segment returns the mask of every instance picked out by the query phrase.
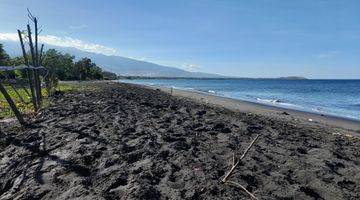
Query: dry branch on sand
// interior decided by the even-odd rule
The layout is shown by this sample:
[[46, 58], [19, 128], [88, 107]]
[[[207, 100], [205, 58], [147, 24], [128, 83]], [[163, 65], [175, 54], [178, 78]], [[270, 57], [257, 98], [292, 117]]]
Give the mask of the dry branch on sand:
[[244, 152], [240, 158], [236, 161], [234, 152], [232, 158], [232, 165], [230, 169], [226, 174], [222, 180], [221, 179], [221, 183], [228, 184], [230, 184], [234, 186], [238, 187], [246, 192], [250, 197], [254, 199], [259, 199], [249, 191], [245, 187], [238, 183], [237, 182], [229, 181], [229, 179], [233, 174], [236, 168], [239, 164], [241, 160], [245, 157], [251, 148], [257, 140], [259, 137], [259, 135], [256, 135], [256, 136]]

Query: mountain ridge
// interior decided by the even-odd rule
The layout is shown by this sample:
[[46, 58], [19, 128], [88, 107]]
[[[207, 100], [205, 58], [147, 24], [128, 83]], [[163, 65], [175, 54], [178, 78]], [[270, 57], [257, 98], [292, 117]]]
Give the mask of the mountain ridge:
[[[192, 72], [184, 70], [179, 68], [167, 66], [160, 65], [155, 63], [133, 59], [121, 56], [114, 56], [116, 55], [109, 56], [101, 54], [84, 51], [71, 47], [63, 47], [52, 45], [45, 44], [45, 50], [53, 48], [63, 53], [69, 53], [70, 55], [74, 55], [76, 60], [85, 57], [89, 58], [99, 66], [105, 70], [110, 71], [122, 76], [133, 76], [156, 77], [178, 77], [201, 78], [220, 78], [225, 76], [215, 74], [199, 72]], [[20, 44], [16, 42], [6, 41], [0, 41], [0, 43], [4, 43], [4, 49], [12, 56], [17, 56], [21, 55]]]

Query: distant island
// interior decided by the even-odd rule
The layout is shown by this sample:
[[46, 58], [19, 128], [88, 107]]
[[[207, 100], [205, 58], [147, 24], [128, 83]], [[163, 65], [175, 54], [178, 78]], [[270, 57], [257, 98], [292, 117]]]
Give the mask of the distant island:
[[227, 76], [219, 77], [180, 77], [162, 76], [121, 76], [121, 75], [117, 77], [120, 79], [272, 79], [291, 80], [307, 80], [307, 78], [303, 77], [296, 76], [292, 76], [273, 78], [258, 78], [240, 77], [225, 77]]
[[276, 79], [280, 79], [293, 80], [305, 80], [308, 78], [296, 76], [288, 76], [286, 77], [280, 77]]

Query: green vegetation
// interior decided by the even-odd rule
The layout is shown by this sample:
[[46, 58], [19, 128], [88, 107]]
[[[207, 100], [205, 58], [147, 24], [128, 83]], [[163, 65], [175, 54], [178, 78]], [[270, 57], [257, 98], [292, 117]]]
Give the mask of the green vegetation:
[[3, 44], [0, 44], [0, 66], [8, 66], [9, 64], [10, 58], [9, 56], [3, 48]]
[[[112, 80], [118, 78], [116, 74], [110, 72], [104, 71], [88, 58], [83, 58], [75, 62], [75, 57], [68, 54], [64, 54], [53, 49], [44, 52], [42, 65], [52, 72], [53, 79], [58, 80]], [[6, 89], [21, 113], [29, 113], [33, 112], [33, 107], [30, 96], [26, 93], [24, 89], [19, 86], [16, 90], [18, 94], [15, 91], [11, 86], [5, 86]], [[25, 64], [23, 57], [10, 57], [3, 48], [3, 44], [0, 44], [0, 66], [17, 66]], [[90, 90], [98, 89], [86, 84], [82, 84], [70, 83], [72, 84], [61, 83], [56, 86], [56, 90], [65, 92], [69, 91]], [[13, 70], [15, 71], [0, 72], [0, 79], [16, 79], [25, 82], [27, 81], [27, 75], [21, 70]], [[2, 93], [0, 93], [0, 119], [10, 117], [14, 117], [14, 115]], [[47, 90], [42, 87], [42, 93], [44, 96], [42, 105], [45, 107], [49, 104]], [[28, 59], [31, 63], [31, 58], [29, 55]]]
[[68, 54], [64, 54], [55, 50], [56, 49], [50, 49], [44, 54], [43, 65], [50, 70], [55, 74], [57, 79], [62, 80], [101, 80], [116, 79], [117, 77], [115, 73], [104, 71], [94, 63], [88, 58], [83, 58], [78, 61], [74, 61], [75, 57]]
[[[18, 95], [13, 88], [9, 86], [5, 86], [5, 88], [13, 100], [15, 104], [21, 113], [29, 113], [33, 112], [33, 106], [31, 101], [31, 97], [27, 94], [23, 88], [16, 88], [16, 91], [20, 94]], [[0, 119], [4, 118], [13, 117], [14, 117], [14, 115], [2, 93], [0, 93]], [[47, 107], [45, 106], [48, 105], [47, 97], [46, 89], [42, 89], [42, 93], [44, 96], [43, 103], [43, 107]], [[18, 96], [21, 95], [22, 99]]]
[[69, 92], [86, 91], [95, 91], [99, 90], [99, 88], [98, 86], [91, 83], [83, 83], [85, 82], [79, 83], [73, 82], [69, 83], [63, 82], [59, 84], [58, 84], [56, 88], [57, 91], [65, 92]]
[[[62, 53], [54, 49], [50, 49], [44, 53], [43, 58], [42, 65], [52, 72], [55, 79], [64, 81], [69, 80], [113, 80], [118, 78], [116, 74], [111, 72], [105, 71], [103, 70], [88, 58], [83, 58], [75, 62], [75, 57], [71, 55], [66, 53]], [[4, 49], [2, 44], [0, 44], [0, 66], [16, 66], [25, 64], [24, 60], [22, 56], [14, 57], [9, 56]], [[14, 71], [10, 72], [7, 72], [6, 76], [10, 78], [26, 78], [26, 75], [21, 73], [21, 71]], [[0, 73], [0, 79], [5, 77]], [[31, 57], [29, 56], [29, 60], [31, 63]]]
[[[23, 88], [16, 88], [17, 92], [21, 95], [22, 99], [17, 94], [12, 87], [8, 86], [5, 86], [6, 89], [16, 105], [20, 112], [24, 114], [32, 113], [34, 110], [33, 111], [33, 106], [31, 102], [31, 97], [27, 95], [27, 94]], [[79, 83], [59, 83], [56, 88], [56, 91], [66, 92], [87, 91], [94, 91], [100, 89], [95, 86], [91, 84]], [[0, 95], [0, 119], [7, 118], [15, 117], [14, 113], [13, 113], [1, 92]], [[42, 108], [49, 106], [48, 94], [45, 88], [42, 89], [43, 99]]]

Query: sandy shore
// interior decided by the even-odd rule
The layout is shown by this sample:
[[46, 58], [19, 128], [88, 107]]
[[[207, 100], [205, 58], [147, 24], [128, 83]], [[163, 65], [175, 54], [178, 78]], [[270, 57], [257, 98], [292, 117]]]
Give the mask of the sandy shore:
[[205, 103], [220, 107], [226, 108], [235, 111], [250, 113], [266, 116], [278, 119], [299, 121], [297, 123], [304, 123], [310, 125], [314, 125], [319, 124], [322, 126], [328, 126], [335, 129], [338, 128], [344, 130], [348, 133], [357, 135], [358, 137], [360, 134], [360, 121], [355, 119], [345, 118], [323, 114], [312, 113], [308, 112], [291, 109], [283, 108], [270, 105], [246, 101], [223, 97], [213, 95], [202, 92], [167, 88], [168, 87], [149, 86], [139, 85], [143, 87], [155, 89], [159, 89], [169, 94], [171, 93], [175, 96], [190, 98], [201, 103]]
[[[298, 112], [258, 106], [247, 103], [201, 94], [178, 91], [173, 95], [154, 89], [127, 84], [105, 83], [83, 83], [98, 88], [81, 92], [59, 93], [51, 100], [51, 105], [35, 118], [32, 128], [22, 128], [13, 123], [0, 123], [0, 199], [249, 199], [249, 196], [237, 187], [218, 182], [229, 169], [234, 155], [238, 158], [256, 135], [260, 137], [247, 155], [239, 164], [237, 172], [231, 177], [231, 181], [242, 184], [259, 199], [360, 199], [360, 139], [356, 136], [357, 124], [345, 120], [348, 125], [344, 125], [341, 119], [331, 119], [327, 117], [302, 114]], [[314, 121], [308, 122], [309, 116]]]

